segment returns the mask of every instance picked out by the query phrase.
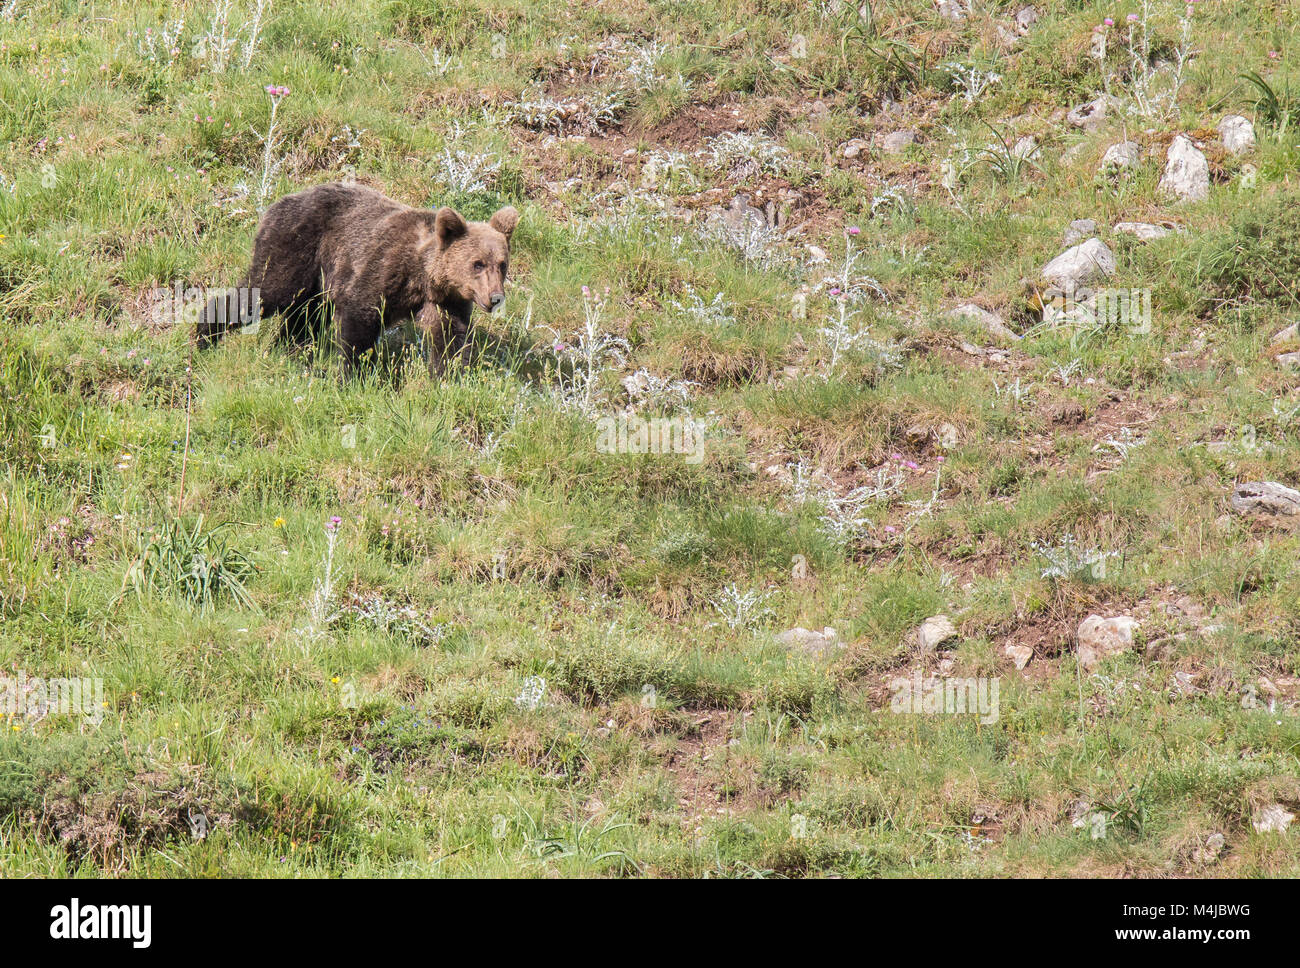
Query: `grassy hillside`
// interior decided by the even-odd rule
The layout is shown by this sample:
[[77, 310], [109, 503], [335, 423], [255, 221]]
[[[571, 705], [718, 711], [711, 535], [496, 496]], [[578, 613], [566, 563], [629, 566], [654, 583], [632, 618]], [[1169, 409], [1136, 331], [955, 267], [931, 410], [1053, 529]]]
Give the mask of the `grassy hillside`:
[[[12, 704], [0, 713], [0, 875], [505, 876], [1295, 875], [1298, 831], [1271, 830], [1300, 808], [1300, 517], [1234, 507], [1237, 486], [1300, 480], [1300, 295], [1300, 10], [1288, 2], [1126, 0], [935, 1], [389, 0], [151, 3], [6, 0], [0, 10], [0, 670], [21, 693], [38, 677], [102, 679], [102, 697], [76, 715]], [[355, 180], [415, 206], [453, 205], [471, 219], [518, 206], [507, 306], [478, 322], [474, 363], [434, 380], [411, 352], [344, 381], [334, 354], [284, 347], [271, 321], [197, 354], [177, 293], [237, 282], [261, 211], [283, 194], [330, 180]], [[1113, 273], [1090, 283], [1149, 299], [1150, 313], [1113, 319], [1060, 298], [1042, 272], [1077, 219], [1076, 243], [1095, 236], [1115, 256]], [[998, 690], [992, 715], [899, 708], [900, 683], [932, 680]], [[609, 453], [608, 418], [676, 420], [677, 452]], [[1160, 187], [1179, 134], [1206, 163], [1209, 193], [1181, 201]], [[1079, 629], [1090, 616], [1136, 620], [1114, 655], [1098, 655]], [[1249, 119], [1257, 144], [1240, 148], [1218, 129], [1225, 114]], [[1126, 140], [1124, 168], [1102, 158]]]

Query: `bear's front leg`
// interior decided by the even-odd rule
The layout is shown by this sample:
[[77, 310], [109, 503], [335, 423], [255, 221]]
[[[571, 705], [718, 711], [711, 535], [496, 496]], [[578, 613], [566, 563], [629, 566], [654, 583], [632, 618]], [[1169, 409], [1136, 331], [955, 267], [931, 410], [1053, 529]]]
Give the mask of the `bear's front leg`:
[[468, 365], [471, 358], [471, 346], [468, 340], [468, 313], [449, 310], [440, 304], [426, 303], [416, 316], [416, 327], [425, 335], [426, 359], [431, 376], [441, 376], [444, 372], [447, 359], [453, 354], [458, 355], [463, 364]]

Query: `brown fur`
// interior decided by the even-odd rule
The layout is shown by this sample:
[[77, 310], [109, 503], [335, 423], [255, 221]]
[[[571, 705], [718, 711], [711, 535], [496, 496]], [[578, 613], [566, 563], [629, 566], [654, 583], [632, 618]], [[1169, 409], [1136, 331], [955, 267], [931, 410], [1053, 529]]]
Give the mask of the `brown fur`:
[[[447, 353], [467, 355], [473, 305], [489, 312], [503, 301], [511, 235], [519, 216], [513, 207], [502, 208], [487, 222], [468, 222], [449, 207], [435, 211], [412, 208], [363, 186], [332, 183], [310, 188], [279, 200], [263, 216], [256, 234], [251, 265], [242, 285], [259, 289], [262, 314], [283, 313], [288, 334], [300, 338], [306, 335], [311, 310], [324, 296], [334, 304], [338, 345], [349, 367], [374, 345], [384, 328], [412, 317], [433, 340], [433, 360], [439, 369]], [[234, 320], [219, 312], [214, 298], [200, 319], [197, 333], [201, 346], [214, 343]]]

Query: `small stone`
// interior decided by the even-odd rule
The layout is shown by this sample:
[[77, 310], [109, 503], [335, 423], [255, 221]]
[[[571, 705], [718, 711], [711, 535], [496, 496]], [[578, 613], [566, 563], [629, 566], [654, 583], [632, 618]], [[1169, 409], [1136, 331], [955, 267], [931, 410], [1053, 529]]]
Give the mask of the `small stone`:
[[1026, 136], [1019, 139], [1011, 149], [1011, 153], [1015, 157], [1026, 160], [1031, 160], [1039, 153], [1039, 145], [1037, 139], [1032, 136]]
[[1008, 327], [1001, 317], [973, 303], [966, 303], [955, 308], [948, 313], [949, 318], [965, 318], [973, 320], [990, 335], [1013, 342], [1022, 338]]
[[821, 632], [797, 627], [777, 635], [777, 641], [787, 648], [798, 649], [813, 657], [823, 657], [834, 653], [842, 645], [834, 628], [824, 627]]
[[965, 21], [967, 16], [967, 12], [965, 6], [960, 0], [936, 0], [936, 9], [940, 16], [950, 21], [959, 23]]
[[1175, 690], [1181, 695], [1185, 697], [1195, 695], [1200, 691], [1195, 685], [1195, 676], [1189, 672], [1183, 671], [1176, 671], [1173, 676]]
[[807, 244], [806, 248], [809, 253], [811, 261], [817, 263], [829, 262], [829, 257], [825, 250], [818, 246], [811, 244]]
[[909, 129], [903, 129], [889, 134], [883, 139], [881, 147], [882, 151], [888, 154], [896, 155], [902, 153], [918, 139], [915, 132]]
[[1231, 507], [1238, 512], [1256, 512], [1283, 515], [1294, 515], [1300, 513], [1300, 492], [1276, 482], [1249, 482], [1236, 485], [1231, 498]]
[[1281, 330], [1273, 336], [1271, 342], [1275, 344], [1289, 341], [1296, 338], [1300, 333], [1300, 324], [1294, 323]]
[[1110, 146], [1103, 156], [1100, 166], [1101, 171], [1111, 171], [1127, 169], [1137, 167], [1140, 162], [1140, 146], [1134, 141], [1125, 141]]
[[1063, 252], [1042, 268], [1041, 274], [1044, 279], [1064, 290], [1070, 291], [1102, 278], [1112, 276], [1116, 270], [1116, 262], [1113, 253], [1100, 239], [1092, 238]]
[[1026, 6], [1017, 12], [1014, 19], [1018, 30], [1023, 33], [1028, 31], [1039, 19], [1039, 14], [1034, 6]]
[[1293, 352], [1291, 353], [1280, 354], [1275, 358], [1278, 364], [1290, 369], [1300, 369], [1300, 352]]
[[1284, 833], [1296, 817], [1278, 802], [1259, 809], [1252, 822], [1255, 831], [1259, 833], [1273, 832]]
[[1072, 126], [1089, 131], [1098, 129], [1105, 123], [1110, 113], [1119, 104], [1114, 97], [1102, 95], [1088, 103], [1074, 108], [1067, 115], [1067, 119]]
[[1193, 852], [1193, 860], [1200, 864], [1210, 864], [1216, 861], [1226, 845], [1226, 839], [1222, 833], [1216, 832], [1207, 837], [1204, 845]]
[[853, 139], [845, 144], [842, 153], [843, 157], [847, 159], [854, 159], [860, 157], [869, 145], [861, 139]]
[[957, 428], [951, 423], [947, 422], [943, 422], [936, 429], [934, 433], [936, 442], [941, 449], [950, 450], [957, 446], [959, 438], [959, 433]]
[[1096, 235], [1099, 227], [1094, 219], [1075, 219], [1067, 226], [1063, 238], [1063, 244], [1068, 247], [1073, 246]]
[[1004, 648], [1004, 654], [1011, 658], [1017, 670], [1023, 670], [1033, 656], [1033, 649], [1029, 646], [1023, 646], [1006, 645]]
[[1081, 157], [1089, 148], [1091, 143], [1085, 139], [1070, 146], [1062, 153], [1061, 158], [1062, 165], [1071, 165]]
[[1141, 241], [1150, 241], [1162, 238], [1171, 234], [1171, 230], [1162, 226], [1148, 223], [1132, 222], [1119, 222], [1113, 228], [1114, 232], [1133, 235]]
[[1084, 619], [1078, 630], [1078, 656], [1083, 667], [1089, 670], [1105, 659], [1132, 649], [1135, 639], [1134, 633], [1139, 627], [1137, 620], [1128, 615], [1106, 618], [1093, 614]]
[[916, 632], [918, 644], [923, 652], [933, 652], [941, 645], [957, 636], [958, 631], [946, 615], [940, 614], [926, 619], [918, 628]]
[[1251, 151], [1256, 145], [1256, 138], [1252, 121], [1240, 115], [1228, 115], [1221, 120], [1217, 128], [1226, 149], [1233, 155], [1240, 155]]
[[1184, 135], [1177, 135], [1168, 149], [1165, 172], [1157, 189], [1165, 195], [1172, 196], [1181, 201], [1199, 201], [1208, 198], [1210, 185], [1209, 168], [1205, 155]]

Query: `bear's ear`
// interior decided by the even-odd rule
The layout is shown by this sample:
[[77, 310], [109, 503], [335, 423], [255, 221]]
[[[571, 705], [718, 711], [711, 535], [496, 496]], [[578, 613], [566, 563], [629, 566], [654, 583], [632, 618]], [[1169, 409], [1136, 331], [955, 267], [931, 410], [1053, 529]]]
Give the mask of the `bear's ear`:
[[519, 213], [513, 206], [507, 206], [497, 211], [489, 221], [491, 227], [509, 238], [517, 224], [519, 219]]
[[436, 212], [435, 221], [436, 232], [441, 243], [445, 246], [468, 232], [467, 223], [456, 211], [449, 207], [442, 207]]

